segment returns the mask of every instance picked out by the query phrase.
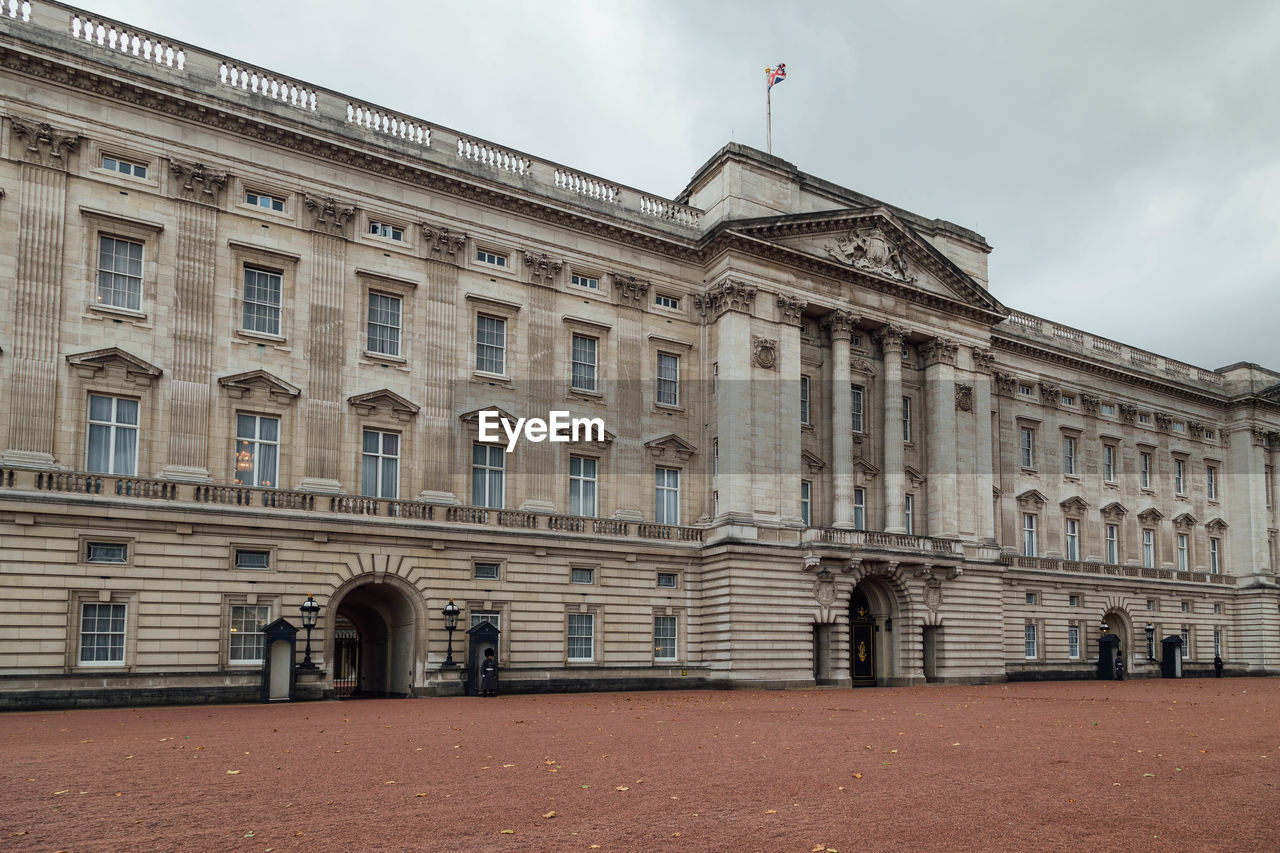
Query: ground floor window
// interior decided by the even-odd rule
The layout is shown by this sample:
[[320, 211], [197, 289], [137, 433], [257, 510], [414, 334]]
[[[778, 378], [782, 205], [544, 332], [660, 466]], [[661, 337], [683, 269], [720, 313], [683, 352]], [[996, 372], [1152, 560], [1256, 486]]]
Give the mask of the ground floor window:
[[655, 660], [675, 660], [677, 656], [677, 618], [673, 616], [655, 616], [654, 623], [654, 654]]
[[270, 621], [270, 605], [231, 605], [230, 610], [230, 637], [228, 661], [232, 665], [251, 664], [261, 664], [263, 659], [263, 630]]
[[1078, 625], [1068, 625], [1068, 655], [1070, 659], [1075, 660], [1081, 658], [1080, 637], [1080, 629]]
[[1024, 650], [1026, 659], [1035, 659], [1038, 654], [1038, 636], [1037, 625], [1031, 623], [1024, 625]]
[[594, 614], [586, 613], [571, 613], [568, 617], [568, 633], [567, 656], [570, 661], [593, 661], [594, 619]]
[[124, 656], [126, 613], [126, 605], [122, 603], [103, 603], [85, 602], [81, 604], [79, 655], [79, 663], [90, 665], [124, 665]]

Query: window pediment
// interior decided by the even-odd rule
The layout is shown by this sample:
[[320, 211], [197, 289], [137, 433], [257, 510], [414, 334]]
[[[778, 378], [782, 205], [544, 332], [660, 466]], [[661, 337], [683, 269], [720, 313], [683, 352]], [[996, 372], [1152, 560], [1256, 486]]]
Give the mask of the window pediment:
[[826, 468], [826, 463], [819, 457], [815, 454], [807, 450], [803, 450], [801, 454], [802, 462], [807, 466], [808, 470], [811, 474], [815, 474]]
[[1215, 517], [1215, 518], [1207, 522], [1205, 526], [1208, 531], [1219, 533], [1225, 531], [1228, 527], [1227, 523], [1219, 517]]
[[266, 371], [261, 369], [219, 378], [218, 382], [235, 398], [250, 397], [256, 391], [265, 392], [270, 399], [279, 403], [291, 403], [301, 394], [301, 389]]
[[1060, 502], [1060, 506], [1064, 512], [1074, 515], [1081, 515], [1087, 511], [1089, 504], [1077, 495]]
[[1138, 514], [1138, 519], [1145, 524], [1156, 524], [1166, 516], [1157, 509], [1152, 506]]
[[92, 377], [109, 368], [121, 368], [128, 379], [141, 386], [148, 386], [163, 373], [162, 369], [117, 347], [111, 347], [67, 356], [66, 361], [83, 376]]
[[674, 457], [680, 460], [686, 460], [697, 451], [696, 447], [687, 441], [673, 433], [644, 442], [644, 446], [649, 449], [651, 455], [655, 458], [669, 458]]
[[1112, 502], [1101, 508], [1100, 513], [1109, 520], [1121, 520], [1128, 512], [1127, 508], [1118, 502]]
[[1030, 489], [1018, 495], [1016, 499], [1019, 505], [1024, 508], [1034, 508], [1038, 510], [1042, 508], [1047, 502], [1045, 496], [1039, 491], [1034, 489]]
[[347, 398], [349, 404], [355, 408], [359, 414], [366, 416], [388, 411], [397, 419], [403, 421], [408, 421], [420, 411], [420, 406], [386, 388]]
[[1193, 528], [1197, 520], [1192, 514], [1185, 512], [1173, 518], [1172, 522], [1175, 527], [1182, 530]]

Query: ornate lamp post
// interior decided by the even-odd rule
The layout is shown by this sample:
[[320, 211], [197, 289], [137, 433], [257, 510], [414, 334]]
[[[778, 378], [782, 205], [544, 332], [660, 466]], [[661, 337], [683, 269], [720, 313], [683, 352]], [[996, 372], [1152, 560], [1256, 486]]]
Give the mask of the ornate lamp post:
[[452, 640], [453, 633], [456, 629], [459, 615], [461, 611], [451, 598], [442, 611], [446, 630], [448, 633], [448, 641], [446, 658], [443, 664], [443, 668], [453, 668], [457, 666], [453, 659]]
[[1153, 623], [1148, 622], [1144, 628], [1147, 645], [1147, 658], [1149, 662], [1155, 660], [1153, 653], [1154, 651], [1154, 641], [1155, 627]]
[[311, 659], [311, 633], [317, 622], [319, 612], [321, 608], [311, 593], [307, 598], [300, 607], [302, 622], [307, 634], [304, 657], [303, 667], [313, 667], [314, 665]]

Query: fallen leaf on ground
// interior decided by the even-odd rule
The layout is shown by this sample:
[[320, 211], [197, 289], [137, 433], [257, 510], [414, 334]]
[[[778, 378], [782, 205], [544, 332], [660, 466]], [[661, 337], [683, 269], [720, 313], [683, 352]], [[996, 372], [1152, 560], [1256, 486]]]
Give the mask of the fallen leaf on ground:
[[238, 775], [243, 771], [239, 770], [229, 770], [225, 772], [228, 775]]
[[615, 790], [624, 792], [629, 790], [629, 786], [616, 786]]
[[556, 813], [554, 810], [547, 813], [543, 814], [543, 818], [552, 818], [556, 817]]

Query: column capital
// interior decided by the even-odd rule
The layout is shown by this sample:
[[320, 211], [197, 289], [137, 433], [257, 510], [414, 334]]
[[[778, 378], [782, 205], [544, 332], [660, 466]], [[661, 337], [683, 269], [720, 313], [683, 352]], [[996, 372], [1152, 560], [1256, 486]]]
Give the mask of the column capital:
[[779, 293], [776, 297], [776, 304], [779, 309], [779, 321], [792, 325], [799, 326], [803, 325], [803, 313], [807, 305], [806, 301]]
[[70, 156], [78, 151], [82, 137], [77, 134], [68, 133], [48, 123], [9, 115], [11, 130], [22, 150], [25, 161], [68, 172]]
[[1040, 394], [1042, 399], [1056, 406], [1059, 404], [1062, 392], [1060, 386], [1042, 380], [1039, 383]]
[[983, 371], [990, 370], [995, 360], [995, 354], [989, 349], [975, 346], [970, 348], [975, 371]]
[[942, 364], [956, 366], [959, 345], [953, 340], [942, 338], [933, 338], [925, 343], [922, 348], [926, 367]]
[[523, 256], [526, 269], [530, 275], [530, 283], [551, 287], [563, 266], [563, 260], [550, 257], [546, 253], [529, 250], [524, 250]]
[[1000, 371], [994, 371], [993, 376], [995, 381], [997, 393], [1002, 396], [1011, 397], [1015, 395], [1018, 380], [1016, 376]]
[[832, 340], [849, 340], [853, 330], [861, 318], [849, 311], [841, 309], [835, 309], [823, 318], [822, 325]]
[[463, 259], [462, 252], [467, 237], [465, 233], [453, 231], [449, 228], [430, 223], [421, 223], [420, 228], [429, 259], [439, 260], [461, 266]]
[[728, 279], [708, 287], [703, 293], [694, 294], [694, 303], [705, 321], [713, 319], [726, 311], [737, 311], [747, 313], [752, 311], [757, 293], [757, 287], [738, 280]]
[[874, 333], [874, 337], [883, 352], [900, 349], [909, 331], [904, 327], [893, 324], [888, 324], [879, 329]]
[[314, 231], [350, 240], [350, 226], [358, 209], [356, 205], [341, 202], [330, 196], [313, 195], [303, 191], [302, 196], [307, 215], [306, 220], [310, 229]]
[[614, 272], [612, 276], [615, 301], [618, 305], [638, 308], [642, 308], [652, 282], [622, 273]]
[[176, 180], [170, 182], [170, 192], [174, 197], [216, 206], [220, 203], [220, 196], [228, 181], [229, 175], [225, 172], [219, 172], [200, 163], [190, 163], [178, 160], [170, 160], [170, 171]]

